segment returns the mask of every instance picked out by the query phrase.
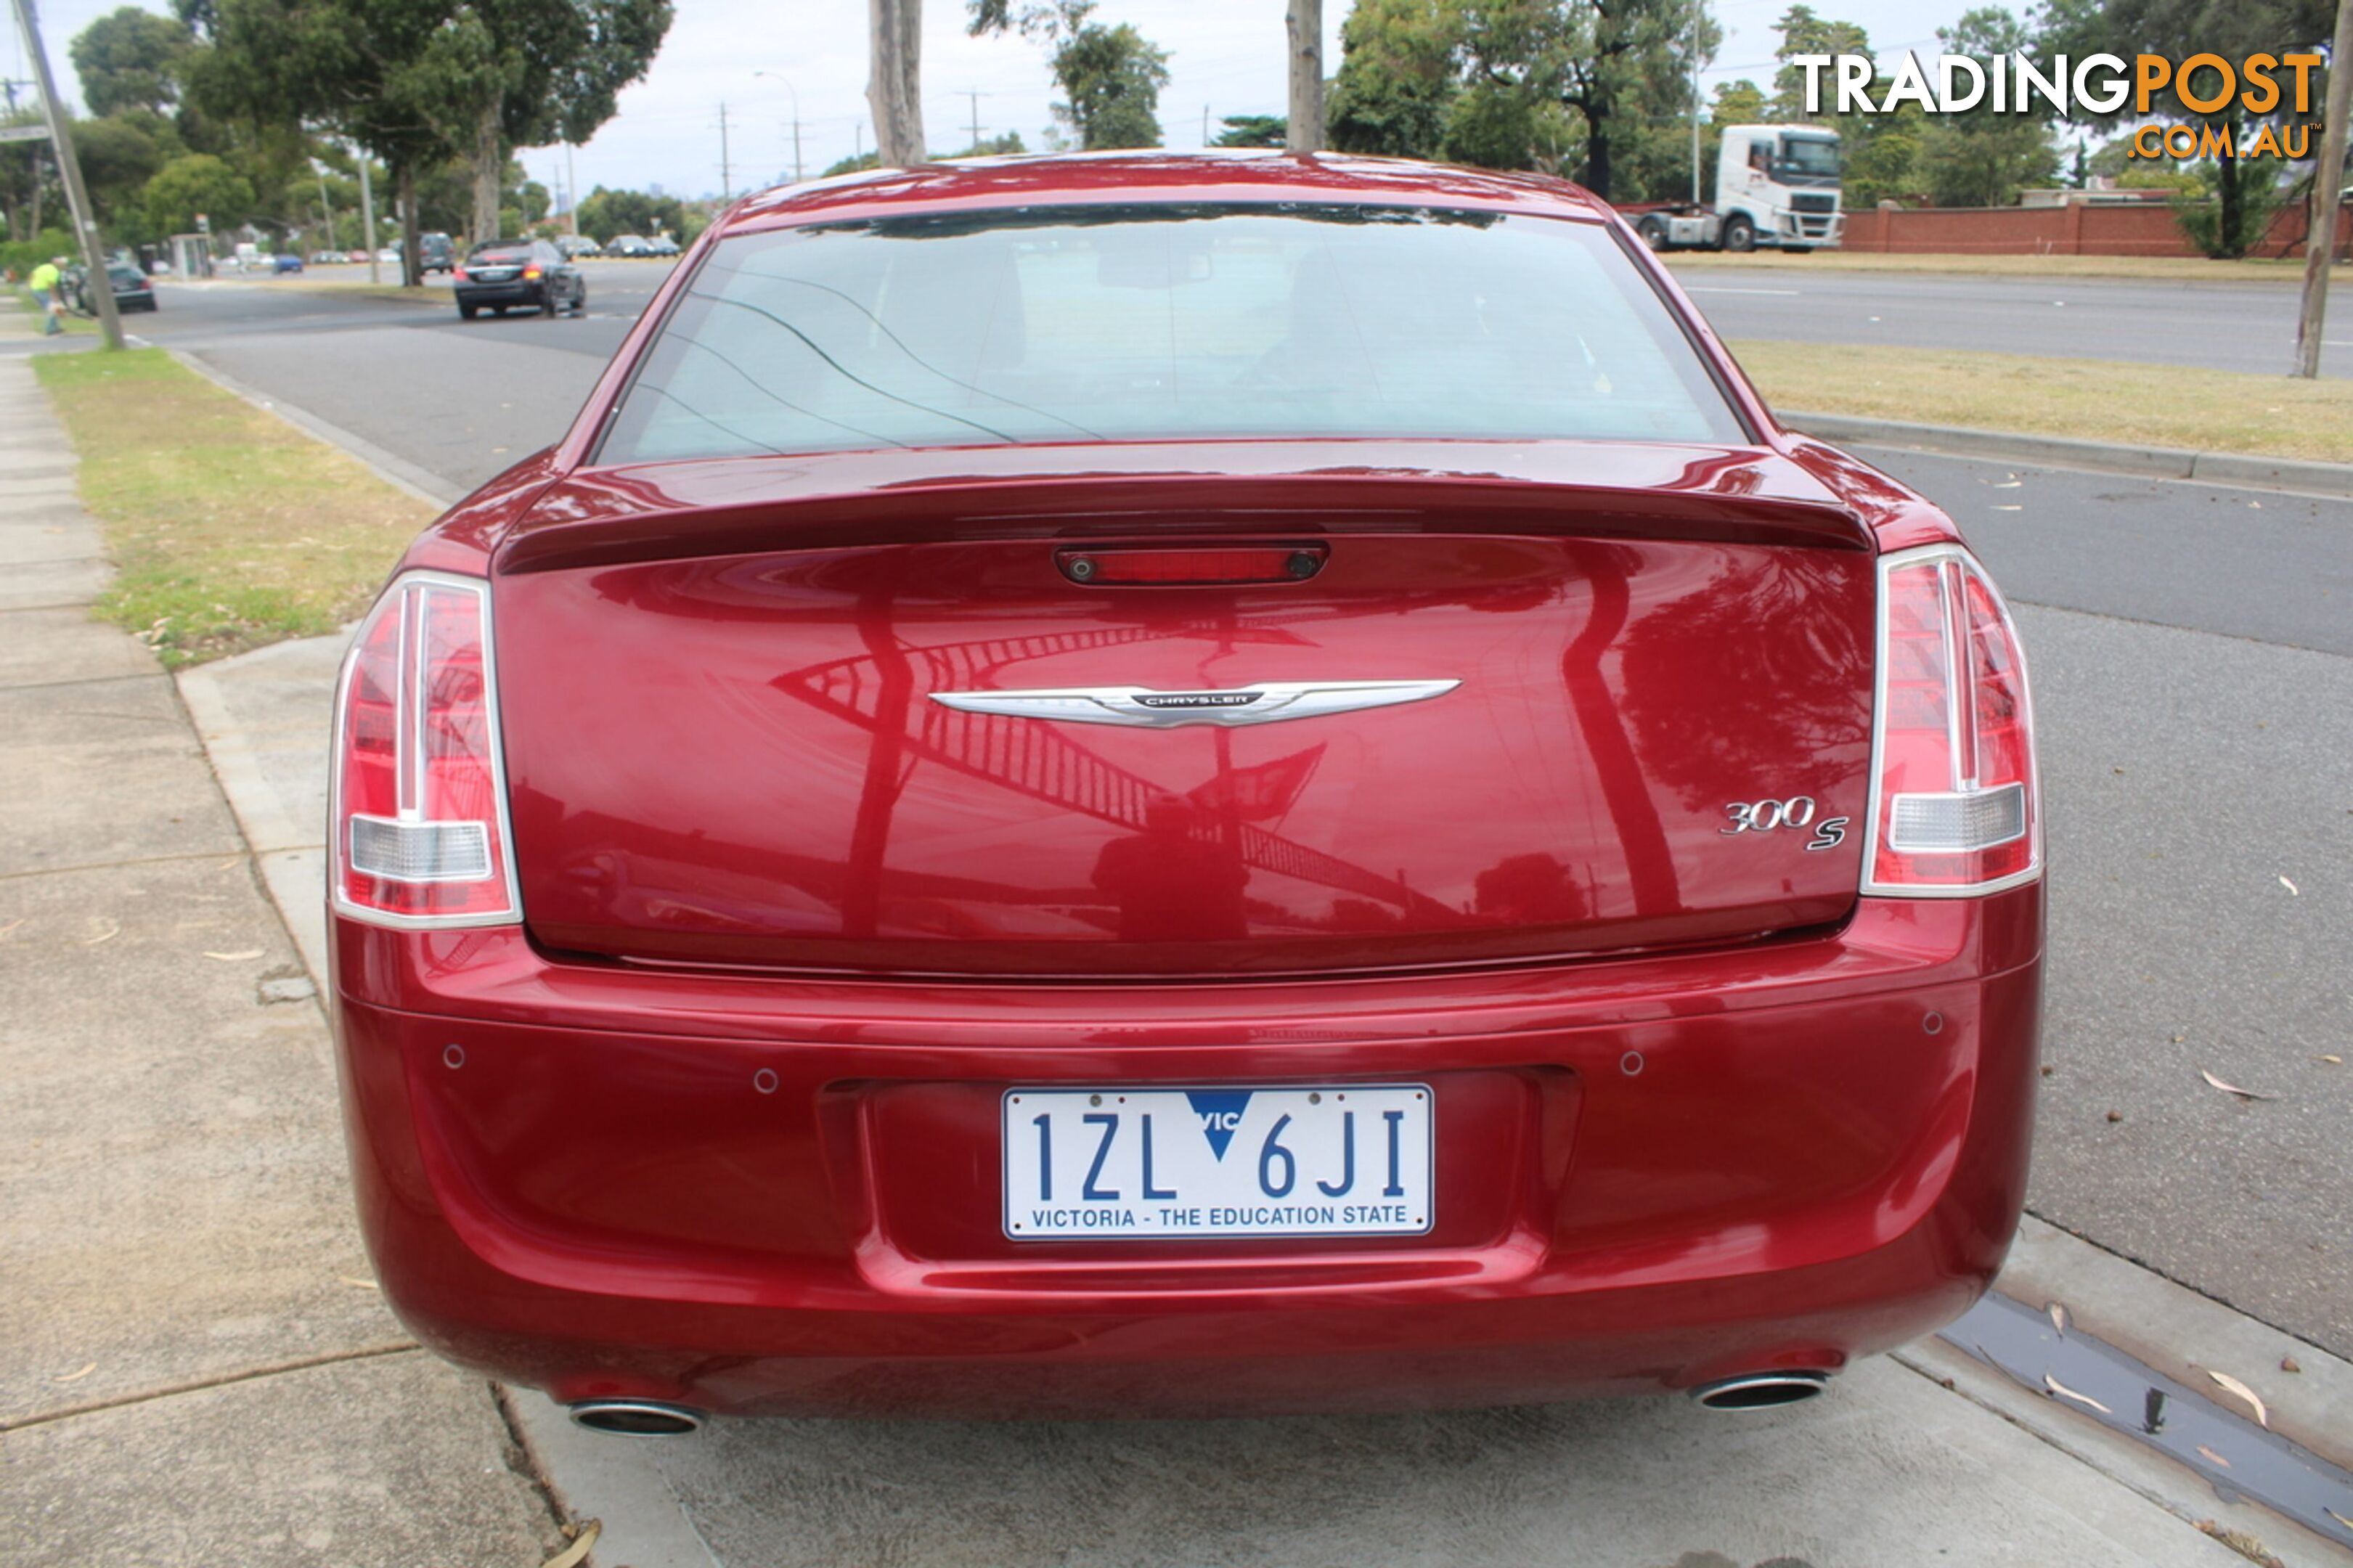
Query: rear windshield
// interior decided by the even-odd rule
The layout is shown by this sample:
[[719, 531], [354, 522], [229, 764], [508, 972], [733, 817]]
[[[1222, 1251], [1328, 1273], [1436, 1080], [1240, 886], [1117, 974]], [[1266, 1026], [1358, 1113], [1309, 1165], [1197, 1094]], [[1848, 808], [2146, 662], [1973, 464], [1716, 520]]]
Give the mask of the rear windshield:
[[528, 260], [533, 253], [528, 246], [486, 247], [477, 248], [470, 257], [470, 260], [486, 262], [512, 262]]
[[708, 253], [627, 392], [598, 456], [607, 464], [709, 456], [1009, 443], [1287, 437], [1570, 438], [1739, 443], [1746, 434], [1666, 308], [1600, 225], [1526, 216], [1355, 207], [1161, 206], [1008, 210], [807, 227], [725, 239]]

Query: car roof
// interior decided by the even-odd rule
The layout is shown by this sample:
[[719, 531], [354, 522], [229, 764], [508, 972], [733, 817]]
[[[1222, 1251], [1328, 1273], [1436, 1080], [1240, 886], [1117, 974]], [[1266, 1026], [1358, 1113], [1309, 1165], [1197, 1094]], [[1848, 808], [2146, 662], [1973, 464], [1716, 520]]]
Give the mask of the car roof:
[[1307, 203], [1345, 205], [1404, 205], [1537, 213], [1590, 220], [1609, 216], [1609, 205], [1568, 181], [1537, 174], [1477, 170], [1416, 161], [1329, 153], [1293, 155], [1271, 149], [1182, 153], [1071, 153], [942, 160], [905, 168], [880, 169], [780, 187], [745, 198], [724, 218], [725, 233], [749, 233], [803, 224], [1006, 206], [1183, 203]]

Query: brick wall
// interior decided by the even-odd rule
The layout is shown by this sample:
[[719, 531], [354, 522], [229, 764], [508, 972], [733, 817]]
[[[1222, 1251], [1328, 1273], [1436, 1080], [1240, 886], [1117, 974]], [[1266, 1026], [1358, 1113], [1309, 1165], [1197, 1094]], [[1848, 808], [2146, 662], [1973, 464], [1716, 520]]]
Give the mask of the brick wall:
[[[1847, 213], [1843, 246], [1846, 249], [1903, 253], [2195, 256], [2195, 252], [2166, 203], [2121, 205], [2073, 205], [2037, 208], [1873, 209]], [[2250, 254], [2267, 257], [2302, 253], [2306, 225], [2306, 209], [2300, 204], [2277, 215], [2263, 243]], [[2353, 205], [2338, 211], [2337, 247], [2340, 254], [2353, 247]]]

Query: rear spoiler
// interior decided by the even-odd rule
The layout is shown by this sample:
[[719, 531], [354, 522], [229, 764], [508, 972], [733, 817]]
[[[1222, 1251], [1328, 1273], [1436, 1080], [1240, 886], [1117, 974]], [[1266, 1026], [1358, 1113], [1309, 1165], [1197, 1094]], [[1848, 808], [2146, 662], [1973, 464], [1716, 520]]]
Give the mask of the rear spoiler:
[[1018, 447], [708, 460], [577, 471], [549, 489], [499, 544], [498, 571], [549, 571], [630, 562], [955, 540], [1261, 535], [1292, 537], [1398, 532], [1670, 539], [1866, 551], [1875, 547], [1868, 524], [1797, 463], [1767, 448], [1581, 443], [1381, 443], [1382, 465], [1364, 464], [1369, 444], [1238, 442], [1070, 447]]

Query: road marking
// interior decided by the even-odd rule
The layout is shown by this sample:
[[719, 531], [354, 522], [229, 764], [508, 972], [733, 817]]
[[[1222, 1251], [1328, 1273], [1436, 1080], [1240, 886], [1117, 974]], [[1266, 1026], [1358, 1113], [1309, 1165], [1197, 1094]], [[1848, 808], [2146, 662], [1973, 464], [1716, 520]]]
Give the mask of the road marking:
[[1788, 297], [1799, 297], [1802, 291], [1792, 289], [1765, 289], [1712, 286], [1685, 285], [1686, 293], [1708, 293]]

